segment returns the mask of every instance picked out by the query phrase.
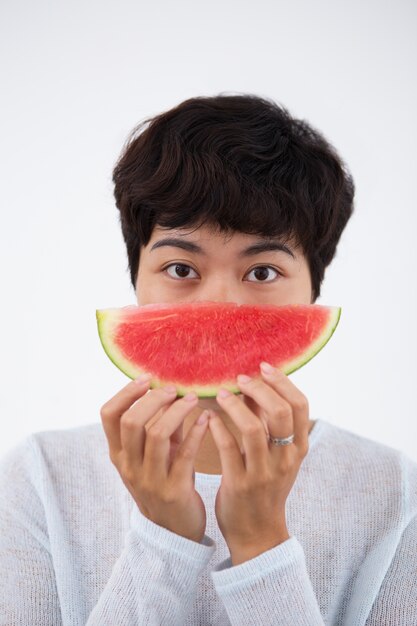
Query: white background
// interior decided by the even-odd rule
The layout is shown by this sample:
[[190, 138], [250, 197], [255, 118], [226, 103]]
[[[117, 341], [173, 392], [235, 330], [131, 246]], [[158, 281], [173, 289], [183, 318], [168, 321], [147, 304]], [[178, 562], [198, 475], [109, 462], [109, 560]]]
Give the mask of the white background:
[[70, 428], [100, 420], [99, 407], [129, 381], [103, 352], [97, 333], [95, 309], [136, 304], [127, 269], [127, 259], [112, 194], [111, 172], [129, 131], [144, 118], [170, 108], [188, 97], [226, 92], [251, 93], [272, 98], [318, 128], [335, 145], [353, 173], [357, 189], [356, 210], [341, 239], [337, 255], [327, 272], [318, 304], [341, 305], [343, 314], [335, 334], [320, 355], [290, 378], [309, 398], [312, 418], [321, 417], [341, 427], [402, 450], [417, 461], [416, 370], [416, 156], [417, 66], [416, 4], [410, 0], [347, 1], [321, 0], [184, 2], [87, 1], [55, 2], [10, 0], [1, 4], [1, 113], [0, 117], [1, 227], [1, 324], [0, 455], [32, 431]]

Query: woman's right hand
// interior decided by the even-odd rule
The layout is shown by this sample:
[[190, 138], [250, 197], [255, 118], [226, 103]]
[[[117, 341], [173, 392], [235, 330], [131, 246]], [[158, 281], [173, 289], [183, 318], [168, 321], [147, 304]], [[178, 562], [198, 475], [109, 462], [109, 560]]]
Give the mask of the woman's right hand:
[[[196, 455], [207, 429], [207, 416], [203, 424], [194, 423], [184, 439], [182, 434], [183, 420], [198, 405], [198, 397], [193, 393], [194, 400], [188, 401], [184, 398], [176, 398], [176, 389], [170, 392], [162, 388], [149, 390], [149, 380], [142, 383], [133, 380], [101, 407], [100, 414], [109, 446], [110, 458], [143, 515], [155, 523], [177, 534], [200, 543], [204, 535], [206, 526], [206, 513], [204, 503], [194, 487], [194, 465]], [[157, 412], [163, 412], [158, 418]]]

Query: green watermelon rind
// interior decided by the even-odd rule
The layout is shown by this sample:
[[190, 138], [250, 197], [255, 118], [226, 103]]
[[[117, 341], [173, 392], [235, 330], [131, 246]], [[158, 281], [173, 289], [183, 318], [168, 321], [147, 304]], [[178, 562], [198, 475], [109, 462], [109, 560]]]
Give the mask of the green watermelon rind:
[[[114, 365], [131, 379], [137, 378], [144, 370], [134, 365], [127, 359], [110, 339], [124, 314], [122, 309], [118, 308], [108, 309], [96, 310], [96, 316], [100, 340], [105, 352]], [[319, 337], [312, 343], [307, 351], [279, 368], [285, 375], [289, 375], [302, 367], [316, 356], [328, 342], [336, 329], [341, 315], [341, 307], [327, 307], [331, 310], [328, 321]], [[151, 381], [150, 388], [154, 389], [162, 387], [168, 384], [175, 384], [178, 396], [185, 396], [191, 389], [201, 398], [215, 397], [219, 388], [223, 387], [235, 394], [241, 393], [235, 379], [228, 381], [219, 381], [217, 385], [207, 386], [190, 385], [185, 386], [171, 380], [163, 380], [155, 376]]]

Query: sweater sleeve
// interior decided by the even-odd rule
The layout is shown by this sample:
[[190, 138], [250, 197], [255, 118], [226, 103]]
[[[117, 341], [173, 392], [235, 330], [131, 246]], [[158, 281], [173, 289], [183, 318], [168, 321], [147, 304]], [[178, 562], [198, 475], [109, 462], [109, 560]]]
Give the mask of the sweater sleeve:
[[[85, 608], [75, 599], [70, 609], [72, 624], [82, 626], [112, 626], [119, 624], [135, 626], [139, 623], [155, 626], [183, 623], [195, 599], [198, 576], [206, 566], [215, 549], [215, 543], [207, 536], [198, 544], [155, 524], [142, 515], [135, 506], [131, 512], [130, 526], [121, 555], [116, 562], [106, 586], [86, 621]], [[36, 486], [37, 479], [33, 451], [29, 437], [5, 456], [0, 465], [0, 626], [60, 626], [63, 622], [55, 573], [48, 535], [47, 519], [54, 514], [52, 509], [46, 512]]]
[[304, 552], [296, 537], [292, 536], [288, 540], [248, 561], [232, 567], [230, 557], [215, 567], [211, 574], [216, 589], [223, 602], [232, 626], [247, 626], [257, 624], [279, 626], [294, 624], [298, 626], [323, 626], [324, 624], [306, 567]]
[[131, 529], [127, 536], [126, 544], [123, 552], [116, 564], [107, 585], [96, 606], [90, 616], [86, 626], [113, 626], [118, 623], [127, 626], [135, 626], [140, 623], [152, 626], [170, 626], [184, 623], [192, 607], [196, 596], [198, 577], [205, 568], [215, 549], [215, 545], [212, 539], [205, 535], [199, 544], [174, 533], [154, 523], [141, 514], [138, 508], [134, 507], [131, 516]]

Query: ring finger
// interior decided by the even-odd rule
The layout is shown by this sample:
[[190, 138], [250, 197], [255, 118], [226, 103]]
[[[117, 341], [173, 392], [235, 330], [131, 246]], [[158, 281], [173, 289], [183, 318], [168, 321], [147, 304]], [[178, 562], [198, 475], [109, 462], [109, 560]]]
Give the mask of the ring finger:
[[293, 430], [282, 436], [287, 436], [294, 434], [294, 445], [302, 456], [306, 454], [309, 446], [308, 442], [309, 426], [309, 403], [306, 397], [283, 372], [278, 369], [273, 369], [269, 375], [261, 371], [263, 376], [266, 381], [291, 407], [293, 419]]
[[185, 418], [198, 404], [198, 397], [194, 394], [187, 394], [186, 396], [178, 398], [165, 412], [161, 418], [156, 422], [152, 426], [147, 433], [145, 442], [142, 466], [144, 475], [151, 476], [155, 482], [166, 480], [169, 470], [169, 456], [171, 444], [170, 439], [173, 434], [183, 422]]
[[142, 463], [146, 434], [146, 426], [156, 413], [174, 401], [176, 397], [176, 392], [175, 388], [172, 392], [159, 388], [150, 391], [124, 413], [120, 420], [120, 429], [121, 453], [130, 467], [137, 467]]
[[241, 434], [241, 442], [245, 456], [245, 464], [247, 472], [256, 474], [260, 469], [260, 463], [263, 458], [266, 462], [266, 454], [268, 446], [264, 427], [260, 420], [245, 404], [245, 403], [234, 394], [224, 397], [218, 394], [216, 399], [221, 408], [227, 413], [238, 428]]
[[248, 398], [247, 403], [259, 418], [263, 417], [267, 425], [267, 433], [275, 438], [286, 438], [294, 433], [294, 423], [292, 409], [291, 405], [283, 398], [269, 385], [262, 380], [258, 378], [244, 382], [238, 381], [239, 388]]

